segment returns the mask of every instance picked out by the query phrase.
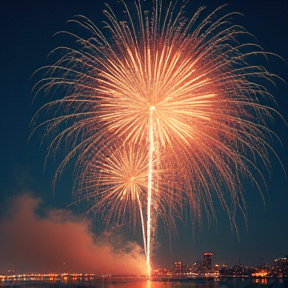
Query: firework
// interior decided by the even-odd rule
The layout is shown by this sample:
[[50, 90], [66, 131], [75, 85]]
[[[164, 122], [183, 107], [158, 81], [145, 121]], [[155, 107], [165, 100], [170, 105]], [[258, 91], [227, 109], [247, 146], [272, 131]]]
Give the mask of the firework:
[[68, 163], [74, 161], [79, 181], [76, 185], [78, 199], [90, 199], [91, 209], [105, 214], [108, 222], [122, 222], [126, 219], [135, 226], [138, 214], [142, 229], [148, 269], [150, 275], [150, 262], [153, 239], [159, 215], [170, 228], [175, 228], [174, 217], [180, 217], [185, 207], [189, 207], [193, 221], [205, 211], [208, 219], [215, 218], [214, 202], [217, 197], [228, 216], [232, 225], [236, 230], [235, 215], [238, 207], [245, 217], [246, 207], [240, 177], [246, 177], [256, 184], [262, 194], [257, 178], [266, 183], [262, 173], [256, 166], [256, 161], [260, 161], [269, 168], [268, 150], [273, 150], [266, 139], [274, 135], [267, 127], [266, 122], [275, 111], [265, 103], [274, 101], [273, 97], [258, 79], [273, 83], [273, 76], [263, 66], [249, 65], [249, 58], [256, 55], [268, 55], [256, 44], [248, 43], [242, 44], [237, 40], [240, 35], [252, 36], [241, 27], [230, 23], [231, 14], [222, 15], [221, 7], [204, 18], [201, 7], [191, 19], [184, 16], [185, 2], [170, 3], [164, 10], [162, 0], [154, 1], [152, 12], [143, 11], [140, 0], [135, 5], [135, 13], [131, 13], [123, 0], [124, 13], [122, 19], [118, 20], [109, 5], [103, 14], [108, 18], [102, 31], [84, 16], [78, 16], [73, 20], [92, 36], [84, 39], [70, 32], [63, 32], [75, 38], [80, 48], [59, 47], [52, 52], [65, 51], [55, 64], [39, 69], [46, 72], [46, 76], [35, 85], [36, 95], [41, 91], [56, 94], [63, 88], [65, 92], [64, 96], [48, 103], [38, 110], [32, 122], [35, 130], [45, 127], [44, 138], [53, 135], [47, 154], [55, 156], [61, 148], [65, 155], [57, 169], [55, 179], [59, 177]]
[[[147, 228], [143, 213], [148, 215], [147, 206], [147, 200], [149, 188], [149, 173], [148, 175], [149, 166], [148, 151], [144, 145], [127, 144], [123, 146], [110, 148], [101, 159], [97, 153], [95, 159], [90, 159], [85, 170], [81, 172], [79, 176], [81, 185], [78, 187], [76, 197], [81, 203], [84, 198], [88, 199], [91, 204], [87, 212], [94, 211], [101, 214], [107, 225], [117, 224], [121, 225], [128, 222], [131, 228], [137, 227], [137, 215], [140, 216], [144, 247], [146, 251], [146, 232]], [[159, 189], [164, 192], [158, 194], [159, 186], [151, 188], [151, 193], [153, 194], [154, 208], [166, 223], [170, 223], [164, 219], [168, 218], [167, 202], [171, 203], [170, 210], [179, 211], [182, 209], [177, 208], [177, 200], [181, 201], [172, 195], [162, 182], [163, 187]], [[153, 179], [157, 178], [157, 175], [152, 175]], [[176, 182], [173, 188], [176, 189]]]

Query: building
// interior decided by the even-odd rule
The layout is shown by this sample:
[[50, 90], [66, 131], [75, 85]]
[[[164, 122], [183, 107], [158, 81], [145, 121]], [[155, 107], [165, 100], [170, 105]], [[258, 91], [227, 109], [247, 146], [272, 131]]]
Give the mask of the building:
[[203, 259], [203, 266], [204, 272], [211, 272], [212, 270], [212, 253], [210, 252], [206, 252], [205, 254], [204, 252]]
[[284, 277], [288, 277], [288, 254], [287, 256], [282, 258], [278, 258], [274, 260], [274, 268], [273, 266], [272, 271], [275, 276]]
[[177, 274], [181, 274], [182, 272], [182, 262], [180, 261], [176, 262], [174, 264], [174, 273]]
[[202, 261], [196, 261], [198, 262], [194, 262], [192, 265], [191, 270], [193, 273], [201, 273], [203, 269], [201, 268], [203, 268], [202, 265], [203, 264]]

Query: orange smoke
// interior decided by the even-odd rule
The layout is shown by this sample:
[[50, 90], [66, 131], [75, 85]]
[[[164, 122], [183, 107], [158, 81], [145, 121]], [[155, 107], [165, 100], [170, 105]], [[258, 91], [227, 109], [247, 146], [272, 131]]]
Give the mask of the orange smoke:
[[1, 233], [0, 244], [0, 273], [9, 269], [16, 269], [17, 272], [37, 272], [41, 273], [50, 272], [71, 272], [105, 274], [145, 274], [146, 265], [145, 258], [141, 248], [134, 242], [125, 243], [125, 252], [119, 247], [115, 247], [111, 244], [106, 242], [109, 237], [96, 237], [90, 230], [88, 221], [79, 220], [66, 210], [50, 210], [44, 217], [40, 217], [36, 212], [41, 201], [26, 194], [14, 199], [10, 208], [6, 214], [0, 220], [0, 229]]

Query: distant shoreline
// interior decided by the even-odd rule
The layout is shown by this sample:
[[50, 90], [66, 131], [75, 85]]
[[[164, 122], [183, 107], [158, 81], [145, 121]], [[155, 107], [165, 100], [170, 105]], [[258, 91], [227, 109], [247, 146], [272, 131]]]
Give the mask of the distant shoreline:
[[194, 275], [193, 276], [187, 275], [160, 275], [148, 277], [143, 275], [106, 275], [84, 274], [65, 273], [61, 274], [54, 273], [48, 274], [28, 274], [22, 273], [24, 274], [2, 275], [0, 273], [0, 287], [1, 283], [30, 282], [50, 282], [52, 283], [61, 282], [65, 283], [82, 282], [105, 281], [110, 282], [136, 281], [147, 280], [154, 281], [173, 282], [180, 281], [178, 282], [199, 281], [213, 281], [217, 282], [225, 280], [240, 279], [281, 279], [288, 279], [288, 277], [258, 276], [224, 276], [220, 275], [216, 276]]

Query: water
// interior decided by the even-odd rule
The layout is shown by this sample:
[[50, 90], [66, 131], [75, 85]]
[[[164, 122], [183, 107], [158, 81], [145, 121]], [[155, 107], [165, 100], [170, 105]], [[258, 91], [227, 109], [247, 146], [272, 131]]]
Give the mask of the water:
[[288, 288], [288, 279], [255, 279], [247, 278], [243, 279], [239, 278], [223, 278], [216, 280], [201, 280], [179, 281], [151, 281], [147, 280], [129, 281], [124, 279], [110, 280], [80, 281], [67, 282], [59, 281], [54, 282], [44, 281], [9, 281], [0, 282], [0, 288]]

